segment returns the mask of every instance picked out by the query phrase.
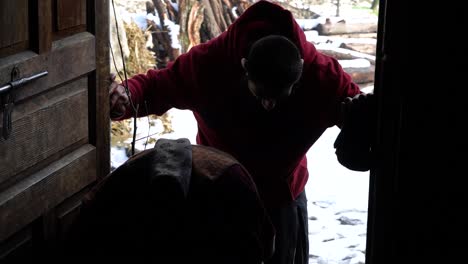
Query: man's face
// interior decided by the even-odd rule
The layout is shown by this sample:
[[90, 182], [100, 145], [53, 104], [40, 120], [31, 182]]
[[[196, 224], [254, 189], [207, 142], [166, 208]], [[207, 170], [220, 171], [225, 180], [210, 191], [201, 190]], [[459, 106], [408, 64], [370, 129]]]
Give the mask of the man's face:
[[273, 109], [276, 105], [278, 101], [286, 98], [290, 96], [292, 92], [294, 85], [295, 84], [287, 85], [283, 88], [279, 89], [281, 90], [280, 94], [274, 96], [268, 95], [264, 92], [268, 90], [268, 85], [264, 85], [258, 82], [255, 82], [251, 80], [248, 80], [248, 87], [253, 96], [255, 96], [261, 103], [265, 110], [269, 111]]
[[[265, 110], [269, 111], [273, 109], [277, 105], [278, 101], [282, 100], [289, 97], [292, 93], [293, 89], [295, 85], [299, 80], [293, 82], [288, 84], [283, 84], [271, 82], [271, 80], [267, 80], [264, 82], [258, 81], [254, 81], [248, 78], [247, 84], [250, 91], [260, 102]], [[247, 78], [248, 74], [246, 65], [247, 63], [247, 59], [243, 58], [241, 61], [242, 66], [246, 72]], [[301, 60], [301, 64], [303, 64], [303, 60]]]

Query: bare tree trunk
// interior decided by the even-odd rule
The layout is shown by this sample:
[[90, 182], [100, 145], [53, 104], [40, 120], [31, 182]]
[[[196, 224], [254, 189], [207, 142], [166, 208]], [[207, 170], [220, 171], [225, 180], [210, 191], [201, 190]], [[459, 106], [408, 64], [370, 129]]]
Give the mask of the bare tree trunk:
[[339, 17], [340, 15], [340, 0], [336, 0], [336, 17]]
[[200, 2], [195, 2], [192, 7], [191, 10], [189, 17], [188, 24], [189, 25], [188, 32], [188, 37], [190, 42], [188, 47], [187, 50], [196, 45], [200, 44], [201, 40], [200, 34], [200, 30], [202, 23], [204, 19], [204, 6], [201, 5]]
[[224, 32], [227, 28], [226, 21], [224, 20], [223, 9], [221, 5], [219, 4], [223, 4], [218, 0], [210, 0], [211, 6], [218, 24], [221, 31], [222, 32]]
[[167, 17], [166, 9], [166, 5], [163, 1], [159, 0], [153, 0], [153, 3], [158, 14], [160, 21], [161, 28], [164, 28], [164, 21]]
[[253, 3], [253, 0], [178, 0], [179, 8], [177, 11], [173, 6], [171, 0], [153, 0], [147, 2], [147, 13], [158, 14], [160, 21], [161, 28], [154, 23], [148, 22], [151, 27], [154, 42], [155, 46], [154, 50], [159, 61], [158, 66], [162, 67], [166, 64], [168, 60], [174, 60], [177, 56], [171, 46], [171, 38], [165, 21], [169, 20], [180, 26], [179, 37], [179, 41], [181, 45], [180, 53], [184, 53], [194, 46], [207, 41], [219, 35], [227, 29], [237, 18], [241, 14]]
[[179, 15], [177, 10], [175, 10], [175, 9], [171, 3], [170, 0], [164, 0], [168, 11], [169, 17], [170, 20], [174, 22], [179, 21]]
[[232, 11], [233, 7], [232, 3], [228, 0], [222, 0], [224, 4], [223, 6], [224, 8], [224, 13], [226, 21], [228, 24], [228, 26], [238, 17], [234, 15]]
[[144, 4], [146, 4], [146, 12], [147, 14], [151, 14], [155, 15], [156, 14], [155, 9], [154, 3], [150, 1], [148, 1]]
[[[169, 18], [168, 12], [168, 8], [166, 4], [163, 0], [153, 0], [153, 3], [160, 19], [160, 29], [153, 21], [149, 21], [149, 23], [152, 27], [153, 39], [155, 36], [158, 41], [163, 47], [167, 56], [169, 61], [175, 60], [176, 56], [179, 54], [175, 53], [172, 47], [172, 42], [171, 37], [169, 33], [169, 28], [165, 24], [165, 20]], [[164, 60], [162, 60], [161, 66], [165, 66], [167, 64], [165, 59], [161, 58], [159, 58]]]
[[208, 32], [205, 32], [210, 39], [216, 37], [221, 34], [221, 30], [217, 21], [211, 5], [210, 0], [202, 0], [202, 4], [204, 5], [205, 9], [205, 15], [204, 24]]
[[192, 1], [190, 0], [179, 0], [179, 19], [178, 23], [180, 26], [179, 36], [179, 40], [181, 44], [181, 52], [184, 53], [188, 50], [188, 46], [190, 45], [190, 41], [188, 37], [188, 25], [187, 27], [189, 15], [192, 7]]

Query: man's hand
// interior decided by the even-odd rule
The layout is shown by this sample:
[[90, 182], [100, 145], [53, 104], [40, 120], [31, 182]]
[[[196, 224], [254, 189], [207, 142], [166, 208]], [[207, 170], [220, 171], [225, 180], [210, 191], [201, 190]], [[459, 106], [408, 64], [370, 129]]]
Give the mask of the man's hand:
[[129, 98], [127, 95], [124, 87], [116, 82], [115, 80], [116, 76], [115, 74], [111, 74], [110, 79], [111, 83], [109, 88], [110, 110], [110, 115], [111, 119], [116, 119], [124, 115], [127, 109], [128, 106], [129, 108], [130, 102]]
[[357, 95], [352, 98], [348, 96], [341, 104], [341, 115], [342, 125], [345, 125], [347, 123], [352, 123], [355, 125], [368, 125], [371, 117], [373, 113], [370, 111], [375, 111], [375, 98], [373, 93], [363, 93]]
[[346, 98], [342, 104], [342, 125], [341, 130], [334, 144], [338, 160], [341, 164], [349, 169], [359, 171], [368, 171], [372, 165], [372, 147], [371, 147], [373, 136], [376, 130], [376, 111], [374, 94], [370, 93], [368, 94], [359, 94], [352, 98]]

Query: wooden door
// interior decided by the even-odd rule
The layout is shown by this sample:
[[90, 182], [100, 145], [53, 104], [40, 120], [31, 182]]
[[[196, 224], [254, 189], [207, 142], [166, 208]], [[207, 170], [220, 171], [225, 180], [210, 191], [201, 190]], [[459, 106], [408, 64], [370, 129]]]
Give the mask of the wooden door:
[[[58, 241], [66, 233], [67, 227], [79, 211], [81, 194], [98, 178], [108, 173], [110, 169], [108, 99], [107, 80], [109, 71], [108, 62], [108, 0], [1, 0], [0, 5], [0, 132], [0, 260], [12, 257], [33, 257], [36, 246]], [[15, 80], [25, 79], [33, 77], [22, 85], [7, 85]], [[9, 127], [5, 119], [11, 117], [11, 133], [4, 133]], [[12, 109], [10, 116], [5, 109]], [[33, 78], [40, 73], [42, 78]]]

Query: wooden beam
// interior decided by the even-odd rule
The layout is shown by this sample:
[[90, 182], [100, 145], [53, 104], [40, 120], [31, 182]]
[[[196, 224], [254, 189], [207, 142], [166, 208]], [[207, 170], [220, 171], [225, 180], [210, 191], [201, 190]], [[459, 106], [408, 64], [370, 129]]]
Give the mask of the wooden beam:
[[96, 40], [95, 45], [95, 53], [96, 69], [89, 79], [90, 98], [89, 107], [90, 111], [89, 118], [89, 134], [90, 143], [96, 146], [97, 176], [101, 178], [107, 175], [110, 171], [111, 164], [110, 159], [110, 139], [109, 102], [108, 91], [110, 71], [109, 38], [109, 0], [98, 0], [94, 1], [94, 5], [88, 2], [88, 17], [94, 18], [96, 21], [88, 21], [88, 24], [92, 23]]

